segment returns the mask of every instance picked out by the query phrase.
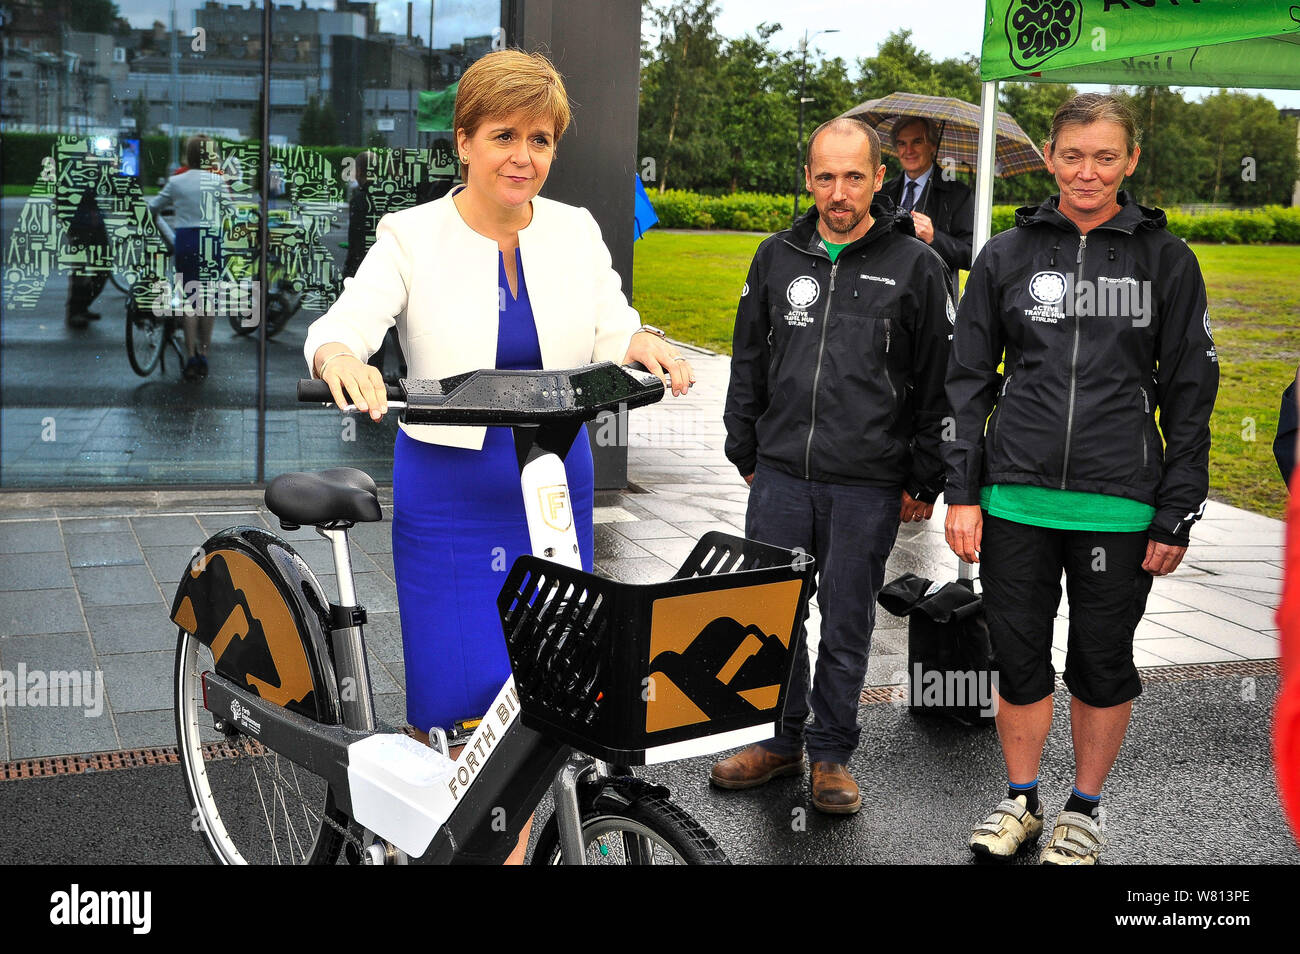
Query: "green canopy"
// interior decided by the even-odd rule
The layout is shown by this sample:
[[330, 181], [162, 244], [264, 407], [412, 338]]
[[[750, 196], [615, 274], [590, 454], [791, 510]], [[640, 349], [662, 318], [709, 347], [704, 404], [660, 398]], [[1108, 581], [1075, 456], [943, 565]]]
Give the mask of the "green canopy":
[[1289, 0], [986, 0], [981, 72], [983, 81], [1004, 80], [1063, 83], [1268, 88], [1300, 88], [1300, 6]]
[[423, 91], [419, 93], [417, 117], [417, 130], [421, 132], [430, 131], [444, 131], [452, 129], [454, 105], [458, 87], [458, 82], [438, 91]]

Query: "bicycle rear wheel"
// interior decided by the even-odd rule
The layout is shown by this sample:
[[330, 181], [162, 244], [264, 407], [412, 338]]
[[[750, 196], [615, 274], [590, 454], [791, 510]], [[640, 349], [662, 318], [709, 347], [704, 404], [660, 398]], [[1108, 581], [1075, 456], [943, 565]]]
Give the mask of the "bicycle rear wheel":
[[[603, 807], [583, 805], [581, 821], [582, 837], [587, 865], [730, 864], [724, 852], [697, 821], [668, 797], [654, 793], [647, 793], [624, 805]], [[564, 863], [559, 840], [558, 821], [553, 814], [539, 835], [531, 863], [537, 865], [556, 865]]]
[[332, 864], [339, 861], [349, 817], [337, 808], [329, 785], [321, 778], [231, 728], [228, 718], [226, 734], [213, 729], [214, 717], [204, 706], [201, 675], [216, 669], [209, 650], [195, 637], [180, 629], [177, 649], [174, 685], [178, 748], [192, 810], [192, 827], [203, 835], [211, 855], [220, 864]]
[[150, 309], [140, 308], [129, 295], [126, 317], [126, 345], [128, 360], [134, 372], [141, 376], [149, 376], [157, 366], [169, 337], [168, 319], [154, 314]]

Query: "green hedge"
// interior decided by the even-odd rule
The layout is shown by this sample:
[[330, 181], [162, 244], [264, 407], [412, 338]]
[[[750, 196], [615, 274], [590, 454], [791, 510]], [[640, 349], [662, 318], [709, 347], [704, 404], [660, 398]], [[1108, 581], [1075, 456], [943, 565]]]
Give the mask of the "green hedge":
[[[45, 158], [51, 156], [59, 136], [55, 133], [37, 133], [7, 132], [0, 136], [0, 181], [7, 185], [31, 186], [37, 182], [43, 168]], [[168, 173], [169, 143], [167, 136], [146, 136], [141, 138], [141, 183], [147, 186], [155, 185], [159, 178], [165, 178]]]
[[[793, 210], [792, 197], [752, 193], [738, 193], [722, 196], [708, 196], [682, 190], [668, 190], [663, 193], [652, 192], [648, 195], [663, 228], [688, 229], [721, 229], [766, 232], [775, 232], [789, 226]], [[805, 210], [808, 206], [806, 198], [801, 204]]]
[[[719, 229], [773, 232], [789, 227], [792, 210], [792, 197], [750, 193], [713, 196], [682, 190], [668, 190], [663, 193], [649, 192], [649, 198], [657, 213], [660, 227], [675, 229]], [[1201, 214], [1192, 214], [1173, 211], [1167, 213], [1169, 231], [1188, 241], [1226, 243], [1300, 243], [1300, 208], [1273, 205], [1257, 210], [1224, 210]], [[1014, 226], [1015, 205], [995, 205], [992, 210], [992, 231], [994, 235]], [[809, 196], [801, 198], [801, 209], [809, 208]]]

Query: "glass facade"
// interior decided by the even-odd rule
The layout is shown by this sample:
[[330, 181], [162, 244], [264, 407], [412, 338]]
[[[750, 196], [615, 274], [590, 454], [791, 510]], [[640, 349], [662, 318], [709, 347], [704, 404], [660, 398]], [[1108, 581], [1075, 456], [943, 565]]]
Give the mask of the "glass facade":
[[[381, 215], [444, 195], [457, 173], [447, 119], [455, 84], [468, 64], [502, 42], [500, 0], [406, 3], [308, 2], [271, 6], [235, 3], [6, 0], [0, 87], [0, 489], [255, 483], [285, 471], [351, 464], [389, 481], [396, 422], [373, 423], [296, 403], [295, 382], [306, 373], [302, 349], [308, 325], [332, 303], [370, 245]], [[373, 360], [393, 379], [404, 371], [395, 335]]]

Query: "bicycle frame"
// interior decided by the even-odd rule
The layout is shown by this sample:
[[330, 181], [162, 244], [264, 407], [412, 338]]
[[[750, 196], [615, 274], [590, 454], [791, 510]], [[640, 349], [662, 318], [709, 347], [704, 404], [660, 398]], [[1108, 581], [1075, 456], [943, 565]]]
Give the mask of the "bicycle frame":
[[[427, 747], [404, 735], [378, 730], [364, 648], [364, 611], [357, 605], [346, 529], [316, 528], [331, 543], [338, 582], [338, 604], [332, 606], [333, 687], [343, 716], [341, 725], [321, 724], [266, 700], [212, 671], [202, 675], [205, 708], [223, 718], [227, 712], [238, 730], [327, 781], [338, 806], [362, 831], [372, 833], [396, 849], [390, 856], [380, 848], [367, 860], [430, 863], [500, 863], [510, 854], [523, 827], [554, 778], [554, 801], [565, 864], [584, 863], [577, 787], [581, 778], [610, 776], [608, 766], [521, 725], [513, 677], [507, 680], [456, 762], [443, 749]], [[539, 428], [517, 428], [522, 487], [533, 555], [581, 569], [580, 559], [562, 454], [572, 439], [574, 427], [544, 425]]]

